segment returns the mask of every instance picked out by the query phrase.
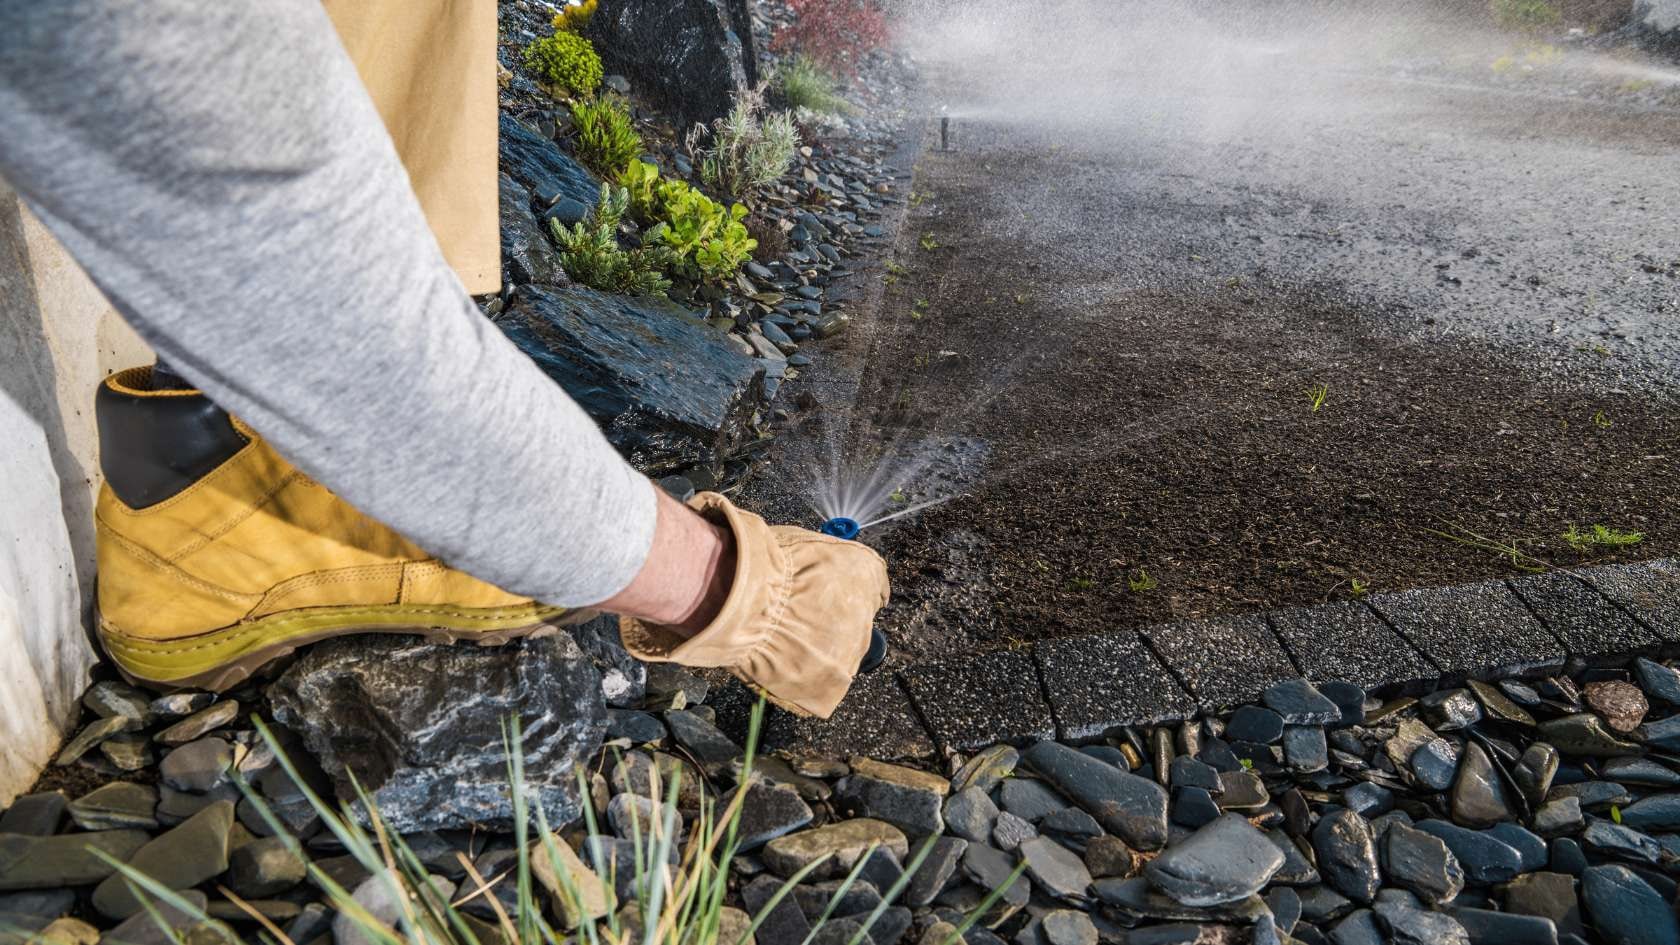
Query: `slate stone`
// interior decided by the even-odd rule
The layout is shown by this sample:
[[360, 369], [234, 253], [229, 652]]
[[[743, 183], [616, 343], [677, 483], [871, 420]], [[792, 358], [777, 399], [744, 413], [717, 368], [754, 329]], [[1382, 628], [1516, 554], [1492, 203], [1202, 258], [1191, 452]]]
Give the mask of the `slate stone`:
[[1153, 886], [1182, 904], [1194, 906], [1210, 906], [1243, 900], [1260, 891], [1284, 863], [1284, 855], [1271, 841], [1244, 818], [1228, 813], [1196, 831], [1191, 837], [1170, 847], [1148, 865], [1144, 874]]
[[1566, 654], [1556, 639], [1541, 625], [1503, 582], [1491, 581], [1448, 588], [1414, 590], [1372, 596], [1367, 602], [1450, 678], [1483, 677], [1560, 668]]
[[743, 751], [707, 719], [694, 711], [667, 711], [663, 717], [672, 736], [694, 761], [710, 776], [716, 778], [731, 773], [736, 762], [743, 756]]
[[1345, 809], [1327, 813], [1313, 830], [1312, 840], [1318, 861], [1318, 867], [1326, 883], [1355, 902], [1370, 903], [1381, 883], [1373, 832], [1368, 822], [1357, 814]]
[[881, 904], [882, 892], [872, 884], [860, 880], [853, 883], [843, 889], [841, 881], [832, 881], [795, 886], [792, 891], [793, 897], [806, 917], [814, 923], [828, 910], [832, 909], [831, 915], [846, 917], [868, 912]]
[[[517, 285], [533, 282], [549, 284], [564, 284], [570, 281], [561, 264], [559, 256], [547, 233], [547, 224], [539, 223], [532, 209], [533, 199], [529, 191], [504, 173], [498, 178], [500, 244], [502, 261], [511, 283]], [[577, 201], [565, 200], [567, 204], [582, 207]]]
[[1296, 725], [1321, 725], [1339, 721], [1342, 708], [1326, 697], [1311, 683], [1305, 679], [1295, 678], [1281, 681], [1268, 688], [1262, 696], [1265, 705], [1280, 715], [1285, 723]]
[[1614, 782], [1590, 780], [1568, 784], [1556, 785], [1548, 792], [1547, 799], [1552, 800], [1572, 797], [1577, 798], [1584, 809], [1599, 809], [1614, 805], [1625, 805], [1632, 801], [1631, 795], [1623, 785]]
[[[151, 877], [172, 890], [188, 889], [223, 873], [228, 867], [228, 837], [234, 821], [234, 805], [228, 801], [218, 801], [179, 825], [151, 840], [134, 852], [126, 861], [128, 866]], [[108, 876], [94, 891], [91, 904], [104, 916], [115, 919], [124, 919], [142, 910], [142, 903], [132, 892], [126, 879], [120, 875]]]
[[1573, 572], [1660, 637], [1667, 644], [1680, 643], [1680, 560], [1669, 558], [1630, 564], [1619, 564], [1580, 569]]
[[1171, 812], [1171, 823], [1192, 829], [1196, 829], [1214, 821], [1223, 813], [1209, 791], [1200, 787], [1184, 787], [1176, 790], [1173, 796]]
[[1304, 887], [1298, 890], [1303, 918], [1312, 922], [1321, 923], [1347, 915], [1354, 910], [1354, 902], [1326, 885], [1317, 884]]
[[718, 332], [684, 308], [664, 299], [610, 295], [580, 286], [548, 287], [520, 286], [497, 326], [601, 426], [609, 441], [636, 466], [651, 475], [662, 475], [692, 466], [706, 466], [747, 440], [750, 417], [764, 401], [763, 368], [722, 339]]
[[1584, 934], [1575, 877], [1558, 872], [1536, 872], [1519, 876], [1504, 887], [1504, 902], [1507, 912], [1516, 914], [1543, 918], [1553, 923], [1558, 933], [1579, 935]]
[[[155, 904], [157, 915], [162, 917], [165, 928], [161, 928], [152, 912], [143, 910], [134, 914], [100, 937], [102, 941], [124, 945], [178, 945], [182, 942], [195, 943], [227, 943], [239, 941], [238, 936], [222, 922], [200, 919], [197, 914], [180, 910], [167, 903], [161, 902]], [[196, 890], [178, 891], [178, 896], [201, 915], [208, 907], [206, 894]]]
[[1284, 732], [1283, 743], [1285, 765], [1296, 774], [1308, 774], [1326, 770], [1329, 766], [1329, 756], [1324, 728], [1317, 726], [1288, 726]]
[[941, 747], [952, 750], [971, 750], [988, 746], [996, 742], [1055, 737], [1056, 729], [1031, 656], [1023, 651], [1003, 650], [984, 654], [918, 663], [903, 670], [900, 674], [916, 706], [920, 708]]
[[1234, 922], [1242, 924], [1252, 924], [1267, 914], [1264, 900], [1257, 896], [1234, 903], [1205, 907], [1186, 906], [1157, 891], [1142, 877], [1128, 879], [1104, 879], [1093, 883], [1093, 893], [1122, 917], [1143, 918], [1172, 921], [1179, 920], [1206, 922]]
[[1651, 650], [1661, 644], [1661, 638], [1640, 625], [1579, 577], [1566, 571], [1551, 571], [1507, 580], [1510, 587], [1563, 643], [1571, 654], [1583, 658], [1591, 665], [1624, 663], [1628, 654]]
[[742, 805], [737, 835], [742, 852], [751, 851], [774, 839], [804, 827], [813, 821], [813, 812], [795, 789], [787, 786], [755, 780], [725, 796], [723, 803], [725, 810], [733, 801], [736, 793], [745, 789], [746, 797]]
[[1301, 917], [1301, 905], [1299, 895], [1292, 889], [1286, 886], [1271, 888], [1265, 895], [1266, 903], [1273, 915], [1276, 928], [1284, 935], [1290, 934]]
[[1582, 902], [1593, 925], [1605, 941], [1636, 943], [1640, 945], [1675, 945], [1680, 942], [1680, 925], [1667, 901], [1643, 879], [1628, 868], [1616, 864], [1587, 867], [1581, 878]]
[[[1638, 737], [1649, 747], [1670, 752], [1680, 752], [1680, 713], [1663, 719], [1649, 722], [1640, 727]], [[1633, 752], [1621, 752], [1621, 754], [1630, 754]]]
[[[981, 889], [990, 891], [1002, 887], [1016, 867], [1016, 860], [1011, 856], [984, 844], [971, 843], [964, 852], [961, 861], [961, 868], [968, 879], [978, 885]], [[1031, 888], [1029, 879], [1024, 875], [1017, 878], [1003, 893], [1001, 901], [1012, 908], [1020, 908], [1027, 903]]]
[[1511, 773], [1516, 786], [1531, 806], [1540, 804], [1549, 792], [1560, 763], [1560, 755], [1554, 747], [1544, 742], [1534, 742], [1526, 748]]
[[289, 849], [285, 840], [277, 837], [255, 839], [232, 850], [228, 858], [227, 886], [245, 899], [264, 899], [278, 895], [296, 886], [307, 877], [307, 862]]
[[1573, 876], [1580, 876], [1586, 868], [1586, 859], [1579, 843], [1573, 838], [1564, 837], [1551, 840], [1548, 846], [1552, 868], [1556, 871]]
[[1331, 729], [1338, 729], [1364, 724], [1366, 716], [1365, 705], [1367, 694], [1365, 687], [1342, 679], [1331, 679], [1316, 684], [1321, 694], [1336, 704], [1341, 710], [1341, 721], [1329, 724]]
[[1056, 792], [1039, 781], [1028, 778], [1015, 777], [1005, 780], [997, 789], [997, 799], [1000, 807], [1031, 823], [1035, 823], [1047, 816], [1066, 807], [1066, 801]]
[[1440, 838], [1397, 822], [1388, 829], [1385, 836], [1383, 865], [1390, 880], [1409, 889], [1426, 902], [1438, 905], [1453, 899], [1463, 889], [1465, 876], [1456, 858]]
[[1462, 927], [1471, 945], [1557, 945], [1558, 935], [1556, 927], [1550, 920], [1536, 916], [1516, 915], [1480, 908], [1464, 908], [1453, 911], [1452, 916]]
[[607, 723], [604, 737], [609, 740], [624, 738], [629, 740], [633, 746], [648, 744], [662, 745], [668, 733], [663, 723], [650, 713], [633, 710], [611, 708], [607, 710]]
[[149, 695], [133, 686], [119, 680], [105, 680], [93, 684], [83, 693], [81, 701], [83, 706], [101, 717], [122, 716], [133, 718], [142, 726], [150, 722], [154, 713], [151, 708]]
[[1160, 849], [1167, 842], [1167, 793], [1155, 782], [1124, 772], [1059, 743], [1041, 740], [1023, 755], [1027, 764], [1094, 816], [1104, 828], [1118, 836], [1135, 849], [1146, 851]]
[[1521, 871], [1528, 872], [1543, 869], [1548, 865], [1549, 857], [1548, 848], [1545, 840], [1517, 823], [1505, 822], [1487, 828], [1486, 833], [1509, 845], [1518, 852]]
[[805, 866], [827, 855], [827, 860], [810, 875], [813, 881], [831, 878], [850, 869], [872, 844], [886, 848], [902, 861], [909, 851], [908, 841], [899, 829], [887, 823], [865, 818], [859, 818], [795, 832], [769, 841], [761, 855], [766, 866], [781, 877], [789, 877]]
[[1680, 672], [1666, 665], [1639, 656], [1634, 663], [1635, 673], [1639, 684], [1648, 697], [1672, 705], [1680, 705]]
[[1049, 945], [1097, 945], [1099, 937], [1097, 928], [1088, 916], [1083, 912], [1065, 909], [1051, 911], [1043, 916], [1041, 930], [1044, 941]]
[[[757, 945], [802, 945], [811, 931], [810, 923], [791, 896], [785, 896], [767, 914], [755, 933]], [[741, 891], [742, 902], [748, 912], [755, 917], [759, 916], [782, 887], [783, 881], [774, 876], [764, 875], [751, 880]]]
[[196, 740], [232, 722], [239, 716], [241, 705], [237, 700], [225, 699], [171, 725], [153, 736], [154, 741], [165, 746], [183, 745]]
[[717, 0], [623, 0], [615, 6], [600, 8], [583, 29], [601, 55], [605, 69], [628, 79], [639, 95], [646, 96], [675, 114], [677, 127], [710, 122], [727, 114], [737, 96], [758, 83], [756, 56], [751, 54], [753, 36], [746, 5]]
[[1483, 717], [1481, 705], [1468, 689], [1449, 689], [1427, 694], [1419, 699], [1419, 704], [1426, 719], [1437, 732], [1459, 731], [1476, 725]]
[[1015, 852], [1024, 841], [1038, 836], [1038, 832], [1032, 824], [1005, 810], [999, 816], [993, 828], [992, 839], [993, 845], [1007, 852]]
[[75, 762], [106, 739], [138, 727], [138, 721], [125, 715], [98, 718], [82, 728], [63, 745], [53, 763], [58, 766], [66, 766]]
[[1367, 818], [1377, 817], [1390, 811], [1394, 805], [1393, 792], [1382, 785], [1370, 782], [1359, 782], [1345, 789], [1342, 794], [1342, 802], [1347, 808], [1360, 815]]
[[1230, 740], [1251, 742], [1261, 744], [1270, 744], [1281, 740], [1284, 730], [1283, 720], [1276, 712], [1257, 705], [1246, 705], [1238, 708], [1226, 722], [1225, 737]]
[[1141, 633], [1183, 681], [1198, 704], [1206, 708], [1240, 705], [1254, 701], [1271, 683], [1296, 676], [1297, 671], [1264, 618], [1254, 613], [1211, 617], [1144, 628]]
[[1050, 896], [1066, 901], [1081, 902], [1086, 899], [1092, 878], [1078, 855], [1045, 837], [1035, 837], [1021, 842], [1018, 852], [1027, 866], [1027, 874], [1038, 888]]
[[1089, 872], [1097, 879], [1130, 877], [1136, 873], [1139, 865], [1139, 856], [1118, 838], [1106, 834], [1089, 840], [1084, 853], [1084, 861]]
[[1612, 757], [1642, 753], [1639, 745], [1618, 737], [1606, 727], [1598, 717], [1589, 713], [1578, 713], [1541, 722], [1537, 729], [1538, 737], [1565, 755], [1597, 757]]
[[204, 737], [170, 750], [159, 763], [159, 776], [163, 783], [178, 790], [199, 793], [206, 792], [229, 781], [234, 759], [233, 746], [224, 739], [216, 737]]
[[1534, 726], [1535, 718], [1497, 687], [1475, 679], [1469, 679], [1466, 684], [1481, 704], [1487, 715], [1495, 719], [1525, 726]]
[[67, 811], [68, 799], [61, 791], [48, 791], [21, 795], [0, 816], [0, 834], [8, 834], [34, 836], [47, 836], [55, 834]]
[[1608, 856], [1654, 864], [1663, 858], [1663, 847], [1655, 838], [1626, 826], [1607, 821], [1593, 820], [1582, 832], [1579, 839], [1587, 848]]
[[1237, 771], [1221, 771], [1219, 775], [1221, 786], [1218, 796], [1218, 802], [1222, 809], [1253, 810], [1264, 806], [1270, 802], [1270, 797], [1260, 776], [1253, 771], [1239, 770]]
[[1089, 813], [1081, 809], [1069, 807], [1055, 812], [1045, 817], [1038, 825], [1041, 832], [1074, 850], [1082, 850], [1088, 841], [1104, 834], [1103, 829]]
[[126, 862], [151, 839], [143, 830], [114, 830], [88, 833], [41, 836], [18, 834], [0, 834], [0, 892], [58, 888], [91, 884], [106, 879], [116, 870], [94, 852], [101, 851], [119, 862]]
[[1282, 864], [1273, 876], [1273, 883], [1300, 886], [1318, 883], [1321, 877], [1313, 864], [1291, 838], [1281, 830], [1273, 829], [1267, 831], [1266, 836], [1284, 856]]
[[1611, 758], [1599, 765], [1599, 771], [1605, 778], [1625, 784], [1655, 787], [1680, 787], [1680, 772], [1650, 759], [1634, 757]]
[[57, 918], [70, 912], [75, 905], [77, 897], [74, 890], [67, 888], [58, 888], [0, 894], [0, 916], [26, 916], [49, 920]]
[[1514, 817], [1514, 812], [1503, 783], [1491, 760], [1479, 743], [1472, 741], [1465, 745], [1451, 797], [1452, 819], [1463, 826], [1484, 827]]
[[943, 816], [947, 829], [957, 836], [976, 843], [989, 843], [999, 812], [991, 798], [978, 787], [971, 787], [953, 794], [946, 800], [943, 810]]
[[1349, 914], [1336, 923], [1330, 934], [1330, 941], [1336, 945], [1385, 945], [1387, 938], [1377, 924], [1375, 913], [1369, 909], [1359, 909]]
[[972, 786], [988, 792], [1014, 774], [1019, 758], [1019, 753], [1014, 747], [1004, 744], [998, 744], [977, 752], [966, 761], [951, 779], [950, 790], [953, 795]]
[[1522, 872], [1522, 858], [1517, 850], [1488, 832], [1472, 830], [1441, 820], [1429, 819], [1420, 821], [1415, 825], [1417, 829], [1441, 839], [1458, 860], [1466, 878], [1471, 883], [1490, 884], [1508, 881]]
[[579, 164], [564, 153], [555, 143], [503, 111], [499, 118], [499, 161], [502, 172], [510, 177], [535, 198], [535, 209], [544, 209], [562, 198], [569, 198], [592, 208], [599, 198], [600, 182]]
[[844, 805], [866, 816], [892, 824], [913, 838], [940, 834], [944, 829], [942, 806], [950, 784], [946, 779], [915, 769], [858, 758], [852, 760], [852, 774], [837, 786], [836, 796]]
[[1392, 899], [1379, 899], [1373, 907], [1380, 925], [1388, 930], [1388, 941], [1394, 945], [1470, 945], [1468, 934], [1455, 918], [1447, 914], [1420, 909], [1415, 901], [1405, 902]]
[[1583, 827], [1585, 822], [1579, 798], [1575, 797], [1566, 797], [1544, 803], [1536, 810], [1531, 822], [1535, 830], [1543, 836], [1551, 837], [1575, 833]]
[[1437, 738], [1419, 747], [1410, 755], [1409, 764], [1414, 775], [1423, 786], [1433, 791], [1443, 791], [1450, 787], [1456, 774], [1460, 755], [1460, 748], [1448, 739]]
[[1095, 737], [1117, 726], [1151, 724], [1194, 714], [1196, 703], [1136, 633], [1129, 631], [1054, 639], [1037, 642], [1032, 650], [1049, 688], [1049, 698], [1064, 741]]
[[568, 823], [580, 813], [574, 769], [598, 747], [606, 724], [599, 673], [569, 636], [558, 634], [492, 648], [427, 644], [408, 637], [358, 637], [333, 640], [311, 647], [269, 690], [276, 719], [300, 734], [311, 752], [334, 779], [340, 798], [354, 798], [349, 773], [370, 793], [388, 827], [403, 832], [477, 824], [504, 827], [512, 824], [502, 730], [508, 715], [517, 715], [522, 721], [525, 781], [530, 800], [542, 804], [550, 824]]
[[962, 858], [968, 847], [968, 841], [953, 837], [939, 837], [933, 841], [929, 851], [904, 891], [902, 904], [914, 908], [921, 908], [930, 904], [956, 873]]
[[156, 810], [158, 799], [157, 790], [151, 786], [118, 781], [105, 784], [69, 804], [69, 811], [72, 819], [80, 829], [93, 831], [130, 828], [139, 829], [155, 829], [158, 825]]
[[1218, 772], [1206, 763], [1187, 755], [1178, 755], [1172, 759], [1169, 769], [1169, 783], [1172, 788], [1195, 787], [1212, 791], [1221, 790]]
[[1269, 611], [1266, 616], [1305, 675], [1314, 680], [1342, 680], [1364, 687], [1386, 686], [1415, 692], [1427, 681], [1432, 682], [1438, 673], [1418, 651], [1361, 601], [1341, 601], [1319, 606]]

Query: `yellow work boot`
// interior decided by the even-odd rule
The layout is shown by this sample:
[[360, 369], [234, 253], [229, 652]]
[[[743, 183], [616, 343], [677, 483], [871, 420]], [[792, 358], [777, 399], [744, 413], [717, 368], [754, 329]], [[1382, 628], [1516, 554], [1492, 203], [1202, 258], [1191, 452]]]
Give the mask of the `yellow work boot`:
[[165, 686], [225, 689], [246, 678], [266, 662], [326, 637], [368, 632], [422, 634], [440, 641], [469, 640], [487, 644], [546, 631], [560, 622], [563, 610], [512, 594], [448, 567], [386, 526], [364, 515], [283, 460], [261, 437], [194, 389], [154, 389], [152, 368], [143, 367], [112, 374], [99, 389], [96, 404], [104, 482], [97, 501], [98, 629], [107, 652], [123, 672], [136, 681]]

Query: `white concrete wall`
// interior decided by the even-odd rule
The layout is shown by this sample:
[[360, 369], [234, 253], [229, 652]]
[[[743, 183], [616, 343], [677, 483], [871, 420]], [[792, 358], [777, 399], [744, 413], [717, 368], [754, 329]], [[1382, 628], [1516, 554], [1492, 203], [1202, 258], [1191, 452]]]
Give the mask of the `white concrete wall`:
[[112, 370], [151, 361], [149, 352], [65, 252], [0, 181], [0, 808], [29, 786], [76, 718], [77, 700], [95, 656], [86, 630], [91, 613], [94, 570], [92, 504], [98, 484], [97, 440], [92, 407], [95, 384]]

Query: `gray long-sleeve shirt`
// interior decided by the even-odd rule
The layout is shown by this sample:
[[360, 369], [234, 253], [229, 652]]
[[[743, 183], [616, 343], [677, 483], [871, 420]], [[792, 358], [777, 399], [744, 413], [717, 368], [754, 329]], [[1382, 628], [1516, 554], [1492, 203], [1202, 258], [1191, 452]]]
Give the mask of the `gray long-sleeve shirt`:
[[0, 171], [142, 336], [183, 375], [248, 423], [302, 470], [445, 561], [506, 589], [559, 605], [595, 604], [625, 587], [647, 557], [655, 522], [654, 487], [615, 453], [587, 415], [479, 314], [437, 247], [382, 123], [318, 0], [145, 0], [0, 0]]

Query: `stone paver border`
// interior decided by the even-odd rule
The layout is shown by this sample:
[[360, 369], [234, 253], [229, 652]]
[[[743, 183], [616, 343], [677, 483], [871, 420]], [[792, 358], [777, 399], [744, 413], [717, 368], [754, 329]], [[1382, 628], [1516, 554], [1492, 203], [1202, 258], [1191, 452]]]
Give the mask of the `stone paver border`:
[[[1156, 724], [1247, 701], [1275, 682], [1304, 675], [1317, 682], [1344, 678], [1380, 695], [1415, 694], [1468, 679], [1551, 673], [1573, 659], [1600, 666], [1680, 649], [1680, 558], [1575, 569], [1451, 587], [1404, 591], [1310, 607], [1231, 615], [1076, 637], [1043, 640], [1023, 647], [924, 662], [864, 678], [833, 719], [821, 722], [776, 712], [762, 733], [762, 748], [907, 758], [1049, 737], [1074, 741], [1094, 738], [1120, 726]], [[721, 727], [743, 738], [751, 696], [738, 684], [714, 698]]]

